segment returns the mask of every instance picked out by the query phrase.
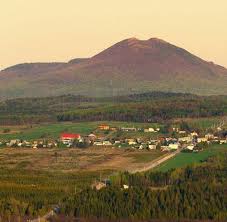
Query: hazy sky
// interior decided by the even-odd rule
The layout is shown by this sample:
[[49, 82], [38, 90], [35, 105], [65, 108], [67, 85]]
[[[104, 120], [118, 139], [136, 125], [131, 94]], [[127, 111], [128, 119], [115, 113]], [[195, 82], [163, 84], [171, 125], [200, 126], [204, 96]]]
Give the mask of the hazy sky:
[[227, 0], [135, 0], [0, 0], [0, 69], [15, 64], [25, 62], [66, 61], [78, 57], [86, 57], [91, 56], [117, 42], [126, 38], [135, 37], [142, 39], [147, 39], [153, 37], [158, 37], [184, 48], [207, 60], [216, 62], [227, 67], [227, 58], [226, 54], [227, 50]]

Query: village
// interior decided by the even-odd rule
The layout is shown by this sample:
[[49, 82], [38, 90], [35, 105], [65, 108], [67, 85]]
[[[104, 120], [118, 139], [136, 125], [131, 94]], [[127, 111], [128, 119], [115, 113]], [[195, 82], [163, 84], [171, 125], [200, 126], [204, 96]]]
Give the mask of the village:
[[146, 128], [128, 127], [123, 127], [111, 126], [107, 124], [101, 124], [94, 131], [87, 135], [83, 135], [73, 132], [63, 132], [60, 134], [58, 139], [44, 138], [33, 140], [22, 140], [18, 138], [7, 140], [0, 140], [0, 147], [21, 148], [31, 148], [35, 149], [50, 148], [79, 148], [100, 147], [123, 148], [128, 148], [142, 150], [160, 150], [164, 152], [171, 152], [179, 149], [186, 152], [199, 152], [212, 143], [219, 144], [227, 144], [227, 139], [226, 135], [220, 127], [216, 129], [216, 133], [200, 133], [193, 130], [189, 131], [180, 129], [175, 127], [171, 128], [171, 137], [169, 132], [166, 136], [158, 126], [157, 128], [151, 127]]

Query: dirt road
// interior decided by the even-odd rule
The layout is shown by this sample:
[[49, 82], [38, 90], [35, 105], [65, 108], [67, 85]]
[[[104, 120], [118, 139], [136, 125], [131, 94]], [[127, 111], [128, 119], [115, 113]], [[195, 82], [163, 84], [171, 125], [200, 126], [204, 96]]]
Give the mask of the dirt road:
[[131, 173], [134, 173], [147, 171], [152, 169], [158, 166], [164, 162], [170, 159], [171, 158], [172, 158], [181, 152], [181, 150], [179, 149], [175, 151], [167, 154], [163, 156], [162, 156], [155, 160], [150, 163], [146, 164], [145, 164], [143, 168], [131, 169], [127, 170]]

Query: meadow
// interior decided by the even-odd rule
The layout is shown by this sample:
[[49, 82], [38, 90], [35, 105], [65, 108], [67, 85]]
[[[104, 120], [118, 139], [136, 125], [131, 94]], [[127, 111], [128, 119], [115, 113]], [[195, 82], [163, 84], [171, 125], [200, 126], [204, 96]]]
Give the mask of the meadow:
[[[55, 123], [49, 124], [31, 125], [14, 127], [16, 126], [8, 126], [0, 127], [1, 134], [0, 135], [0, 139], [14, 139], [33, 140], [43, 138], [47, 138], [58, 139], [60, 134], [63, 132], [67, 132], [78, 133], [83, 135], [87, 135], [96, 130], [99, 125], [104, 123], [114, 127], [160, 127], [160, 124], [154, 123], [139, 123], [125, 122], [121, 122], [109, 121], [103, 122], [99, 121], [101, 122], [79, 122], [75, 123], [69, 122]], [[3, 133], [4, 128], [5, 129], [10, 129], [10, 133]]]
[[197, 164], [208, 159], [209, 157], [217, 155], [223, 152], [227, 152], [227, 146], [226, 144], [224, 145], [211, 145], [207, 148], [202, 151], [197, 153], [193, 152], [194, 153], [188, 153], [182, 152], [180, 153], [176, 156], [162, 164], [156, 168], [155, 167], [155, 171], [160, 171], [165, 172], [172, 169], [181, 168], [189, 165], [196, 164]]

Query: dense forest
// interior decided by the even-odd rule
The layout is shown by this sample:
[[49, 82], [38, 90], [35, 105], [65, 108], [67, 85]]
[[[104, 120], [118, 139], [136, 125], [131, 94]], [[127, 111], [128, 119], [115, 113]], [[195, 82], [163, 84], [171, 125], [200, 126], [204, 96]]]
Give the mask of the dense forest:
[[0, 124], [5, 125], [47, 122], [66, 121], [109, 121], [107, 120], [138, 122], [160, 122], [175, 118], [194, 117], [201, 117], [222, 116], [227, 114], [227, 96], [209, 96], [207, 97], [188, 94], [174, 93], [152, 92], [153, 93], [148, 93], [114, 97], [110, 98], [90, 98], [82, 96], [67, 95], [63, 96], [42, 98], [28, 98], [8, 100], [0, 102]]
[[[180, 169], [172, 170], [166, 173], [158, 172], [147, 172], [143, 174], [131, 174], [125, 173], [113, 178], [111, 185], [98, 191], [94, 189], [87, 189], [82, 192], [77, 194], [75, 197], [66, 199], [61, 210], [62, 214], [77, 218], [98, 219], [111, 220], [126, 219], [134, 221], [144, 221], [152, 219], [157, 219], [169, 221], [172, 219], [178, 220], [185, 219], [192, 220], [196, 219], [201, 220], [216, 220], [223, 221], [227, 220], [227, 153], [224, 155], [216, 156], [201, 164]], [[130, 189], [123, 189], [124, 184], [128, 185]]]
[[[18, 169], [4, 169], [4, 166], [0, 167], [0, 222], [12, 222], [27, 221], [26, 218], [36, 218], [45, 214], [51, 210], [54, 206], [58, 205], [61, 201], [70, 196], [74, 196], [75, 190], [79, 191], [88, 187], [95, 179], [99, 178], [99, 172], [85, 172], [69, 173], [55, 172], [37, 171], [21, 169], [26, 162], [26, 161], [19, 166], [18, 164]], [[106, 171], [102, 173], [105, 175]]]

